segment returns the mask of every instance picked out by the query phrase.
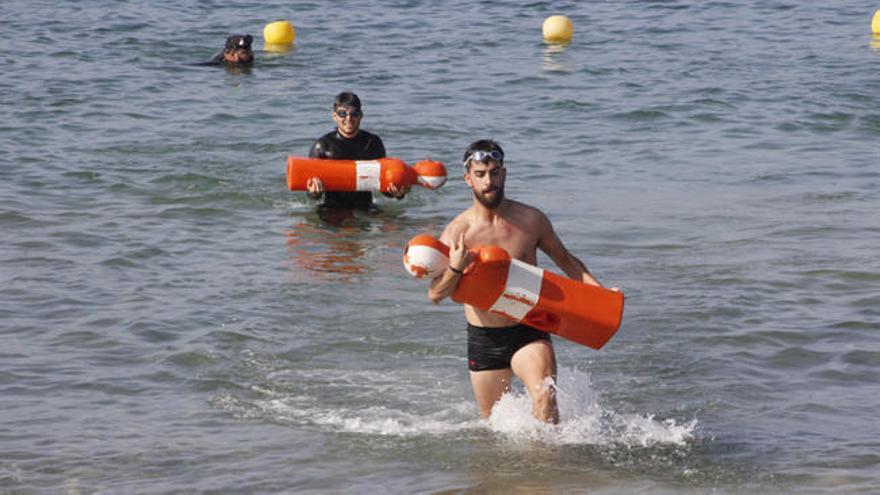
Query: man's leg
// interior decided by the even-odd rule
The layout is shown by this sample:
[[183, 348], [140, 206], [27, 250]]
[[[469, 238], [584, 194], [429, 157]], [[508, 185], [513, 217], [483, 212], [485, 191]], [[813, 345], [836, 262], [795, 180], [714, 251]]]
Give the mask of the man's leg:
[[509, 388], [511, 380], [512, 374], [510, 367], [505, 369], [477, 371], [470, 371], [470, 376], [475, 398], [481, 414], [482, 418], [488, 418], [494, 405]]
[[549, 340], [536, 340], [518, 350], [513, 356], [511, 362], [512, 370], [523, 382], [531, 396], [533, 408], [533, 415], [539, 420], [555, 424], [559, 422], [559, 417], [557, 405], [555, 388], [548, 385], [546, 378], [552, 378], [555, 385], [557, 369], [555, 354], [552, 344]]

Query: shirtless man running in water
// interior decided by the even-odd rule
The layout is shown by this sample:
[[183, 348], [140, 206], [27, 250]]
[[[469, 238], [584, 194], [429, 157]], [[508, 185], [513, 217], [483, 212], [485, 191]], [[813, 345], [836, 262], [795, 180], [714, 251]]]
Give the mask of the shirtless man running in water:
[[[471, 144], [464, 153], [465, 181], [473, 191], [473, 202], [470, 208], [458, 215], [443, 231], [440, 240], [450, 247], [449, 268], [432, 280], [428, 293], [429, 298], [435, 305], [454, 292], [462, 272], [473, 259], [467, 247], [493, 245], [504, 248], [512, 257], [533, 265], [537, 264], [537, 248], [545, 252], [568, 277], [594, 285], [601, 286], [582, 262], [568, 251], [555, 233], [549, 220], [540, 210], [504, 197], [504, 186], [506, 175], [503, 149], [493, 140], [480, 140]], [[523, 381], [531, 397], [533, 415], [543, 422], [558, 423], [559, 417], [555, 394], [557, 367], [553, 346], [549, 334], [522, 324], [515, 324], [509, 319], [465, 305], [468, 335], [468, 363], [473, 390], [482, 418], [489, 417], [493, 406], [509, 388], [514, 374]]]

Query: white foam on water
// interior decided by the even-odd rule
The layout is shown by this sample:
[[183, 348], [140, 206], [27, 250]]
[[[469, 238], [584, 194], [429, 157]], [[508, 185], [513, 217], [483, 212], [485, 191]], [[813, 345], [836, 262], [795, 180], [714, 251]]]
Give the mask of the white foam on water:
[[[444, 400], [435, 391], [416, 398], [403, 382], [395, 381], [383, 374], [359, 373], [356, 382], [381, 396], [397, 393], [409, 398], [398, 406], [368, 404], [367, 400], [356, 400], [344, 406], [337, 403], [329, 403], [307, 393], [294, 395], [261, 386], [250, 387], [260, 397], [251, 399], [240, 398], [228, 393], [219, 394], [211, 400], [214, 405], [243, 419], [260, 419], [297, 425], [309, 425], [338, 432], [404, 437], [444, 435], [477, 431], [487, 428], [509, 440], [526, 442], [539, 441], [553, 445], [582, 445], [648, 447], [660, 445], [683, 446], [694, 437], [697, 420], [656, 419], [654, 414], [620, 413], [603, 406], [588, 373], [574, 369], [561, 369], [557, 386], [557, 396], [561, 422], [557, 425], [549, 425], [539, 421], [531, 414], [531, 399], [518, 381], [513, 391], [502, 396], [487, 421], [480, 419], [471, 395], [459, 399], [448, 397]], [[335, 380], [351, 380], [351, 376], [343, 375]], [[326, 371], [319, 375], [326, 381]]]
[[559, 425], [549, 425], [538, 420], [531, 414], [531, 399], [525, 391], [516, 389], [504, 395], [495, 406], [487, 422], [490, 429], [515, 441], [540, 441], [551, 444], [566, 445], [578, 444], [601, 445], [621, 445], [631, 447], [646, 447], [658, 445], [682, 446], [692, 439], [697, 425], [697, 419], [680, 422], [675, 419], [657, 420], [653, 414], [623, 414], [603, 407], [597, 393], [591, 384], [589, 374], [578, 370], [560, 370], [557, 386], [557, 399], [561, 420]]
[[213, 406], [233, 413], [237, 417], [244, 419], [268, 419], [272, 421], [300, 425], [311, 425], [337, 432], [342, 432], [405, 437], [428, 435], [444, 435], [483, 429], [484, 425], [474, 413], [475, 409], [472, 403], [449, 404], [429, 414], [380, 406], [346, 409], [319, 404], [313, 398], [302, 396], [278, 396], [249, 402], [228, 394], [220, 394], [212, 399]]
[[330, 427], [334, 430], [343, 432], [395, 436], [441, 435], [481, 428], [479, 420], [467, 420], [467, 414], [473, 410], [472, 404], [463, 404], [445, 408], [429, 415], [379, 406], [345, 410], [303, 406], [284, 399], [272, 399], [258, 404], [262, 411], [276, 419], [286, 419], [299, 423], [306, 423]]

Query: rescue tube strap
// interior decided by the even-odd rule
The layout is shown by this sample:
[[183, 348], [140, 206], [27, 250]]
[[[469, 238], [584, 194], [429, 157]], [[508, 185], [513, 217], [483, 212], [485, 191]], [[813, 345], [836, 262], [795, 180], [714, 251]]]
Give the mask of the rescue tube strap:
[[515, 259], [511, 259], [505, 288], [503, 292], [493, 304], [489, 311], [520, 322], [537, 303], [540, 296], [541, 286], [543, 280], [544, 270], [537, 267]]
[[356, 171], [357, 175], [356, 186], [357, 191], [380, 191], [380, 180], [381, 164], [377, 161], [373, 160], [371, 161], [355, 161], [356, 165]]

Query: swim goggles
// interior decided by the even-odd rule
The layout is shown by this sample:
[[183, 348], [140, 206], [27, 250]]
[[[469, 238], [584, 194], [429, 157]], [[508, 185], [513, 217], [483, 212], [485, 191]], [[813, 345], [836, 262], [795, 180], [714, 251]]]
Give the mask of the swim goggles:
[[363, 114], [361, 110], [354, 109], [348, 112], [344, 110], [337, 110], [335, 113], [339, 118], [344, 119], [349, 116], [353, 118], [360, 118]]
[[486, 161], [490, 159], [499, 163], [503, 162], [504, 154], [496, 150], [486, 151], [480, 150], [476, 150], [467, 155], [462, 165], [466, 167], [469, 161], [474, 160], [480, 162]]

